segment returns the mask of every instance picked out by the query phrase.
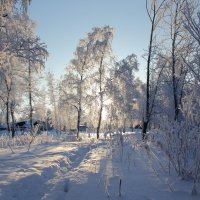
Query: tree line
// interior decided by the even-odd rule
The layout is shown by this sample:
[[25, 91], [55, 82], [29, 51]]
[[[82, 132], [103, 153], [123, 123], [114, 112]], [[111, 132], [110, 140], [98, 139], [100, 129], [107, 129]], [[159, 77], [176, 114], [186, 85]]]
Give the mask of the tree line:
[[[6, 0], [1, 0], [0, 3], [0, 69], [0, 93], [1, 121], [6, 122], [7, 126], [7, 130], [12, 133], [12, 137], [14, 137], [15, 131], [15, 126], [16, 116], [20, 116], [23, 111], [23, 115], [29, 117], [31, 126], [32, 128], [32, 123], [34, 107], [33, 102], [33, 97], [37, 91], [33, 88], [37, 88], [37, 75], [42, 68], [44, 68], [45, 60], [48, 55], [47, 49], [45, 44], [41, 42], [39, 37], [34, 33], [35, 29], [35, 24], [29, 17], [27, 13], [27, 8], [30, 2], [31, 1], [25, 0], [18, 1]], [[22, 109], [22, 104], [27, 105], [26, 108]]]
[[70, 63], [66, 66], [64, 74], [59, 80], [55, 80], [54, 75], [50, 72], [46, 74], [47, 88], [39, 86], [39, 75], [45, 64], [45, 60], [48, 55], [47, 47], [34, 32], [35, 24], [28, 16], [27, 10], [30, 0], [0, 0], [0, 106], [0, 121], [5, 123], [13, 138], [15, 134], [15, 120], [21, 118], [29, 118], [31, 128], [33, 118], [51, 122], [54, 128], [58, 130], [75, 130], [78, 139], [81, 124], [86, 124], [96, 132], [98, 139], [100, 132], [105, 131], [113, 132], [117, 130], [124, 133], [127, 127], [134, 127], [138, 122], [142, 127], [142, 137], [145, 141], [156, 130], [162, 134], [158, 135], [162, 140], [162, 147], [165, 151], [169, 159], [169, 166], [173, 166], [176, 172], [184, 178], [191, 177], [194, 181], [194, 186], [199, 179], [200, 163], [200, 120], [200, 17], [199, 0], [146, 0], [146, 11], [150, 25], [148, 46], [144, 56], [146, 61], [146, 80], [145, 84], [134, 76], [139, 67], [137, 57], [134, 53], [121, 60], [117, 59], [112, 50], [112, 42], [114, 35], [114, 30], [111, 26], [95, 27], [83, 38], [79, 42]]
[[135, 79], [135, 75], [134, 72], [138, 70], [138, 65], [137, 58], [135, 54], [130, 55], [120, 61], [116, 61], [112, 50], [113, 28], [106, 26], [102, 27], [95, 27], [87, 34], [85, 38], [81, 39], [74, 53], [74, 57], [66, 67], [64, 75], [56, 82], [52, 73], [49, 72], [47, 77], [48, 87], [52, 108], [52, 117], [57, 127], [63, 126], [63, 122], [69, 129], [77, 129], [77, 138], [79, 137], [80, 127], [81, 124], [86, 124], [97, 133], [97, 138], [99, 138], [99, 133], [105, 129], [115, 129], [133, 126], [133, 120], [135, 119], [139, 120], [139, 105], [136, 105], [136, 102], [140, 102], [141, 95], [144, 88], [143, 84], [139, 79]]
[[200, 147], [199, 123], [200, 109], [199, 94], [200, 44], [200, 12], [199, 1], [191, 0], [154, 0], [150, 1], [146, 0], [146, 10], [151, 26], [150, 33], [149, 46], [147, 52], [147, 76], [145, 96], [145, 103], [143, 119], [143, 126], [142, 135], [144, 140], [149, 138], [152, 129], [157, 129], [160, 138], [158, 139], [161, 147], [167, 154], [169, 161], [169, 170], [172, 165], [178, 175], [187, 180], [193, 179], [194, 184], [192, 193], [196, 195], [196, 185], [200, 180], [199, 145]]

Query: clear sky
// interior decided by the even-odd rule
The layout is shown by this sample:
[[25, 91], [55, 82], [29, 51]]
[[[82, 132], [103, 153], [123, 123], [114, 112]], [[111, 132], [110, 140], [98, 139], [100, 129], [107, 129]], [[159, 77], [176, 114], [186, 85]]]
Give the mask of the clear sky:
[[135, 53], [138, 57], [140, 71], [138, 75], [141, 79], [145, 80], [145, 62], [142, 56], [147, 48], [149, 36], [149, 23], [145, 9], [145, 0], [56, 0], [32, 0], [31, 6], [29, 8], [29, 13], [31, 17], [37, 24], [37, 33], [40, 37], [42, 42], [46, 43], [50, 54], [46, 64], [46, 69], [54, 73], [58, 77], [62, 75], [66, 66], [73, 57], [73, 54], [80, 39], [85, 37], [87, 33], [91, 31], [93, 27], [108, 25], [115, 28], [115, 33], [113, 43], [113, 50], [115, 55], [120, 59], [124, 58], [131, 53]]

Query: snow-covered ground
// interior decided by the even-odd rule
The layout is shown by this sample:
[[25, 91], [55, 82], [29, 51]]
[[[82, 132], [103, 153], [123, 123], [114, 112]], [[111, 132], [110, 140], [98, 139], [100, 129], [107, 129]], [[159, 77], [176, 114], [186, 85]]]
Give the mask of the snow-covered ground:
[[26, 146], [15, 147], [15, 154], [11, 153], [10, 149], [0, 149], [0, 200], [92, 200], [115, 199], [138, 200], [188, 200], [199, 199], [199, 196], [191, 196], [192, 184], [190, 181], [184, 181], [179, 178], [171, 170], [171, 175], [168, 174], [168, 164], [164, 154], [161, 150], [150, 143], [144, 144], [140, 139], [140, 133], [129, 133], [122, 136], [115, 135], [110, 139], [97, 141], [93, 138], [76, 141], [71, 140], [67, 141], [52, 142], [41, 144], [34, 144], [28, 153]]

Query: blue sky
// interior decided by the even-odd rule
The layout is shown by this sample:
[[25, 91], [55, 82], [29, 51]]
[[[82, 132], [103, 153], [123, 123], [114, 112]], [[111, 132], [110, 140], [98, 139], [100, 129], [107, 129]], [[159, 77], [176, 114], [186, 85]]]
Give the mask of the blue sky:
[[101, 26], [108, 25], [115, 28], [115, 33], [113, 43], [113, 50], [115, 55], [120, 59], [124, 58], [129, 54], [134, 53], [138, 56], [138, 60], [140, 64], [140, 71], [138, 75], [141, 79], [145, 80], [145, 62], [142, 56], [147, 48], [149, 35], [149, 23], [145, 9], [145, 0], [56, 0], [33, 0], [29, 9], [29, 13], [31, 17], [37, 24], [37, 33], [40, 37], [42, 42], [46, 43], [50, 55], [46, 63], [46, 70], [49, 70], [55, 74], [57, 78], [63, 74], [66, 66], [73, 57], [73, 54], [78, 43], [81, 38], [85, 37], [86, 33], [91, 31], [92, 28], [96, 26]]

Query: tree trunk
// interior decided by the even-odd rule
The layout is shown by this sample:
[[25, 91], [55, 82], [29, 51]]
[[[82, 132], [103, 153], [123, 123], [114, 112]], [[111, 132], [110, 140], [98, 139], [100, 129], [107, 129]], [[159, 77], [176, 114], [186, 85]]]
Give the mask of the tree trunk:
[[102, 103], [100, 109], [99, 113], [99, 117], [97, 129], [97, 139], [99, 139], [99, 135], [101, 126], [102, 114], [103, 106]]
[[[103, 54], [102, 52], [99, 68], [99, 86], [100, 100], [100, 104], [99, 117], [97, 129], [97, 139], [99, 139], [99, 135], [100, 131], [102, 118], [103, 104], [103, 94], [102, 83], [103, 79], [102, 81], [103, 69], [103, 62], [104, 56], [104, 52], [103, 50]], [[107, 44], [107, 42], [105, 46], [104, 45], [104, 49], [105, 51], [105, 48]]]
[[29, 77], [29, 114], [30, 126], [32, 132], [33, 123], [32, 125], [33, 117], [33, 113], [32, 98], [32, 78], [30, 61], [29, 62], [29, 67], [28, 65], [29, 69], [28, 67]]
[[7, 91], [6, 103], [5, 101], [6, 107], [6, 117], [7, 129], [10, 134], [10, 130], [9, 117], [9, 109], [10, 95], [11, 88], [9, 86], [7, 78], [5, 76], [5, 80], [4, 78], [5, 82]]
[[143, 123], [142, 134], [143, 139], [144, 139], [146, 134], [148, 125], [150, 118], [150, 111], [149, 113], [150, 107], [150, 67], [152, 55], [152, 50], [153, 40], [154, 30], [155, 16], [154, 14], [152, 22], [150, 38], [149, 45], [148, 55], [147, 66], [147, 74], [146, 91], [146, 102], [145, 115], [143, 119]]
[[[80, 129], [80, 125], [82, 112], [82, 90], [83, 78], [83, 74], [84, 73], [82, 73], [80, 79], [81, 81], [80, 80], [79, 90], [79, 94], [78, 109], [77, 107], [78, 111], [77, 124], [77, 138], [79, 138]], [[84, 65], [82, 67], [82, 71], [83, 72], [83, 68], [85, 64], [84, 62]]]
[[57, 109], [56, 101], [54, 93], [54, 91], [52, 95], [53, 95], [53, 101], [54, 113], [55, 123], [56, 131], [57, 133], [58, 125], [58, 117], [57, 112], [58, 114]]
[[143, 121], [142, 134], [142, 139], [145, 140], [146, 138], [147, 129], [148, 125], [148, 121]]
[[81, 111], [80, 107], [78, 111], [77, 122], [77, 135], [76, 133], [77, 140], [79, 138], [80, 128], [81, 112]]
[[178, 99], [177, 90], [177, 86], [176, 69], [175, 71], [176, 65], [176, 42], [178, 34], [177, 26], [178, 10], [178, 6], [180, 5], [176, 4], [176, 8], [174, 20], [173, 25], [174, 25], [173, 30], [174, 28], [174, 32], [172, 36], [172, 51], [171, 49], [172, 55], [172, 82], [173, 96], [174, 112], [174, 121], [176, 121], [178, 117]]
[[9, 101], [7, 98], [6, 107], [6, 120], [7, 128], [8, 132], [10, 132], [10, 128], [9, 119], [9, 102], [7, 101]]
[[126, 119], [124, 117], [123, 124], [123, 128], [122, 132], [125, 133], [126, 131]]
[[103, 62], [103, 58], [104, 54], [103, 54], [101, 59], [99, 71], [99, 79], [100, 83], [99, 87], [100, 95], [100, 104], [99, 117], [97, 129], [97, 139], [99, 139], [99, 135], [100, 131], [102, 118], [103, 104], [103, 98], [102, 83], [102, 69], [103, 65], [102, 67]]
[[15, 120], [14, 115], [14, 106], [13, 102], [12, 102], [10, 110], [11, 110], [11, 114], [12, 124], [12, 130], [11, 128], [12, 134], [12, 138], [14, 138], [15, 134], [15, 122], [14, 118]]

